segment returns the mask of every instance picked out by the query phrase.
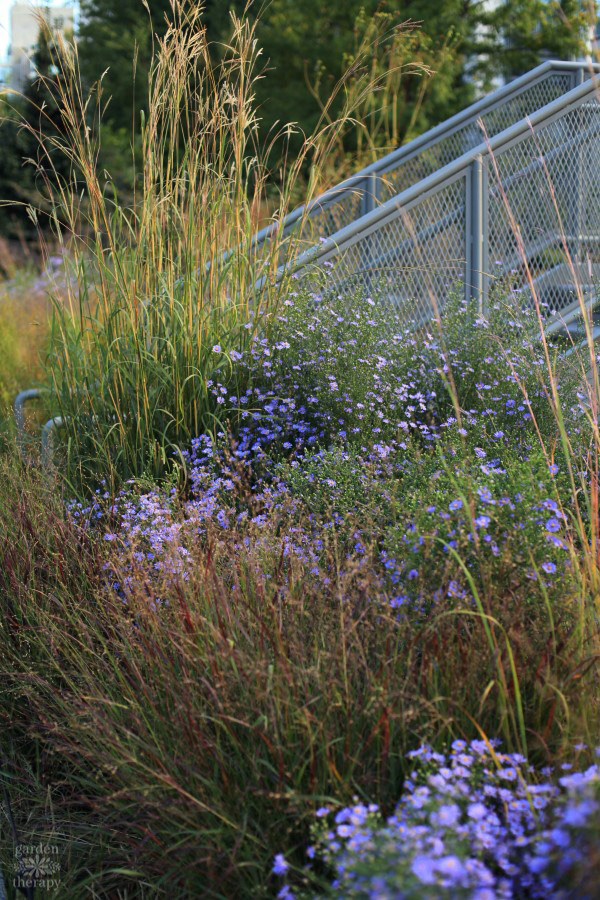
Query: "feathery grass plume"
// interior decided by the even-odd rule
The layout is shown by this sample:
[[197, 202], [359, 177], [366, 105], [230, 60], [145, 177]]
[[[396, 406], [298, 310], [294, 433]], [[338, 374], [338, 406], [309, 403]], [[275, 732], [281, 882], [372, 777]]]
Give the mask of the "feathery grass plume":
[[[230, 40], [213, 54], [202, 21], [202, 7], [187, 0], [173, 0], [170, 25], [164, 37], [157, 41], [150, 74], [147, 110], [141, 120], [141, 151], [133, 203], [123, 204], [108, 174], [99, 171], [98, 156], [102, 138], [102, 114], [106, 104], [101, 79], [92, 94], [83, 94], [76, 47], [59, 39], [52, 45], [59, 76], [46, 84], [54, 94], [63, 120], [63, 133], [46, 138], [40, 132], [40, 174], [53, 205], [52, 220], [59, 240], [68, 247], [74, 279], [68, 303], [56, 303], [47, 373], [54, 413], [63, 417], [67, 475], [75, 488], [104, 477], [114, 486], [126, 478], [146, 472], [156, 477], [181, 461], [178, 449], [201, 433], [216, 430], [220, 417], [206, 387], [211, 377], [230, 378], [232, 353], [243, 351], [258, 332], [264, 333], [286, 282], [275, 285], [273, 276], [282, 261], [293, 256], [310, 236], [307, 227], [287, 236], [276, 226], [286, 214], [294, 188], [309, 164], [308, 201], [322, 181], [321, 172], [340, 134], [352, 121], [352, 112], [386, 81], [380, 72], [373, 77], [367, 64], [373, 35], [369, 33], [329, 98], [314, 134], [306, 136], [300, 155], [292, 161], [284, 153], [272, 178], [267, 165], [273, 149], [295, 126], [284, 124], [265, 147], [259, 144], [254, 88], [264, 69], [255, 35], [257, 21], [232, 15]], [[272, 238], [259, 244], [253, 241], [268, 187], [278, 190]], [[54, 154], [66, 153], [73, 166], [67, 180], [51, 169]], [[336, 118], [330, 113], [334, 103], [341, 108]], [[410, 71], [427, 71], [417, 63]], [[243, 388], [232, 380], [232, 391]]]

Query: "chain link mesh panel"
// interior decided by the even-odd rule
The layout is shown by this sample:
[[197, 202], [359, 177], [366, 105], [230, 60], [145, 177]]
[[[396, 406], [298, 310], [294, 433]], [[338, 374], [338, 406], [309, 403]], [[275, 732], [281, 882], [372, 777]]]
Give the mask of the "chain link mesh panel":
[[358, 289], [370, 291], [380, 299], [405, 312], [407, 319], [422, 321], [429, 319], [434, 311], [434, 306], [465, 278], [467, 177], [463, 174], [452, 182], [433, 192], [408, 211], [398, 210], [369, 234], [362, 234], [341, 248], [341, 252], [328, 262], [327, 290], [348, 293]]
[[523, 88], [517, 95], [498, 101], [488, 111], [475, 113], [452, 132], [442, 135], [433, 143], [407, 158], [404, 150], [410, 151], [410, 144], [400, 152], [400, 159], [391, 163], [382, 161], [381, 169], [372, 176], [357, 180], [350, 189], [341, 192], [321, 205], [316, 205], [305, 218], [297, 221], [288, 228], [288, 234], [293, 234], [296, 242], [295, 247], [305, 249], [318, 243], [320, 238], [331, 236], [370, 210], [385, 202], [480, 144], [484, 138], [478, 120], [483, 121], [487, 135], [491, 138], [573, 88], [573, 72], [550, 71], [533, 83]]
[[366, 182], [361, 182], [351, 191], [344, 192], [333, 202], [328, 203], [314, 209], [304, 222], [299, 222], [292, 232], [300, 242], [300, 246], [306, 249], [318, 242], [319, 238], [334, 234], [350, 223], [359, 218], [363, 213], [363, 200]]
[[489, 161], [490, 175], [488, 218], [489, 257], [492, 274], [507, 274], [517, 290], [531, 296], [529, 277], [533, 279], [538, 298], [550, 314], [562, 313], [577, 301], [577, 284], [590, 284], [589, 265], [599, 262], [600, 214], [600, 105], [597, 99], [587, 99], [549, 124], [537, 128], [512, 145], [496, 153], [493, 161]]
[[[548, 315], [566, 312], [577, 299], [577, 285], [590, 295], [600, 280], [600, 102], [591, 90], [552, 118], [524, 131], [492, 154], [483, 153], [485, 176], [481, 182], [474, 180], [478, 157], [469, 158], [457, 175], [410, 203], [408, 210], [398, 208], [368, 228], [358, 231], [335, 249], [318, 259], [317, 266], [330, 268], [329, 287], [342, 292], [359, 288], [378, 293], [381, 299], [405, 310], [407, 320], [430, 318], [435, 304], [439, 310], [453, 285], [462, 280], [469, 294], [471, 281], [477, 287], [474, 246], [480, 246], [493, 280], [507, 276], [522, 299], [531, 301], [531, 282]], [[475, 233], [474, 193], [476, 184], [482, 183], [481, 230]]]
[[481, 144], [484, 138], [479, 119], [483, 121], [486, 135], [491, 138], [566, 93], [573, 86], [571, 74], [565, 73], [557, 73], [549, 75], [525, 89], [517, 96], [504, 101], [494, 108], [485, 113], [474, 117], [452, 133], [442, 137], [432, 146], [381, 175], [382, 186], [380, 190], [380, 200], [384, 202]]

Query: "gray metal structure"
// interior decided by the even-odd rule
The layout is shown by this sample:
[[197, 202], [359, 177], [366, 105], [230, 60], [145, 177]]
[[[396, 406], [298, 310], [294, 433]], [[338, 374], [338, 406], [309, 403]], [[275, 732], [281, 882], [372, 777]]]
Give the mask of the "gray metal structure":
[[[507, 85], [427, 133], [390, 154], [258, 234], [254, 240], [257, 251], [275, 234], [289, 235], [290, 254], [277, 273], [278, 281], [295, 272], [306, 279], [329, 263], [328, 285], [339, 293], [360, 287], [380, 291], [389, 303], [406, 310], [411, 319], [427, 320], [456, 284], [461, 284], [467, 296], [476, 298], [484, 309], [491, 279], [510, 275], [514, 289], [530, 295], [532, 286], [554, 320], [547, 331], [568, 327], [572, 336], [578, 337], [581, 290], [590, 309], [596, 301], [595, 279], [600, 280], [600, 100], [595, 77], [600, 68], [584, 62], [547, 62]], [[27, 390], [14, 401], [19, 445], [24, 448], [24, 404], [39, 393]], [[43, 428], [43, 463], [50, 466], [53, 434], [64, 422], [52, 418]]]
[[[25, 421], [25, 410], [26, 404], [33, 400], [41, 399], [44, 393], [43, 389], [35, 388], [22, 391], [15, 398], [13, 409], [16, 428], [17, 446], [21, 457], [24, 462], [28, 461]], [[54, 436], [57, 429], [63, 426], [64, 422], [61, 416], [49, 419], [44, 425], [41, 434], [41, 464], [46, 469], [51, 469], [53, 464]]]
[[560, 97], [588, 78], [594, 70], [600, 71], [600, 67], [585, 62], [547, 61], [488, 95], [412, 141], [388, 154], [326, 192], [288, 214], [284, 219], [261, 230], [255, 237], [255, 245], [259, 246], [276, 233], [293, 236], [311, 246], [321, 238], [330, 236], [479, 145], [482, 133], [479, 121], [483, 122], [488, 137], [493, 137]]
[[484, 306], [491, 280], [506, 275], [516, 290], [527, 294], [533, 288], [550, 315], [569, 315], [579, 307], [579, 288], [590, 298], [600, 269], [600, 99], [595, 78], [581, 81], [579, 85], [491, 138], [480, 127], [480, 144], [310, 248], [279, 270], [278, 279], [293, 271], [305, 276], [327, 263], [331, 268], [327, 282], [339, 292], [358, 285], [384, 293], [387, 301], [410, 310], [411, 318], [428, 319], [452, 287], [460, 282], [468, 296], [475, 297]]
[[13, 411], [16, 429], [17, 446], [22, 459], [26, 459], [26, 440], [25, 417], [25, 407], [27, 403], [33, 400], [39, 399], [43, 396], [41, 389], [34, 388], [21, 391], [16, 397], [13, 406]]

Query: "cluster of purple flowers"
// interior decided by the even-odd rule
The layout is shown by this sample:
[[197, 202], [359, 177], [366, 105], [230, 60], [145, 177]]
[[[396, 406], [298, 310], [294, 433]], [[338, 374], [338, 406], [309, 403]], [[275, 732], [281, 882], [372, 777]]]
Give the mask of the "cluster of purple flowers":
[[[416, 765], [393, 814], [384, 819], [377, 806], [360, 803], [337, 810], [326, 807], [317, 810], [313, 845], [308, 848], [308, 859], [324, 861], [334, 876], [328, 896], [394, 900], [417, 897], [486, 900], [519, 898], [586, 897], [594, 895], [576, 891], [574, 885], [593, 880], [599, 860], [592, 851], [600, 836], [600, 765], [594, 764], [581, 772], [571, 772], [572, 766], [566, 763], [556, 774], [548, 767], [538, 772], [519, 754], [502, 754], [495, 742], [456, 740], [448, 753], [439, 753], [424, 745], [409, 755]], [[284, 876], [290, 867], [281, 853], [274, 862], [274, 874]], [[278, 894], [282, 899], [295, 896], [288, 885]]]
[[[547, 394], [538, 376], [544, 351], [516, 325], [506, 352], [499, 353], [486, 323], [462, 300], [447, 315], [447, 334], [443, 343], [432, 334], [415, 331], [371, 298], [324, 297], [299, 291], [289, 297], [267, 337], [254, 337], [247, 351], [229, 351], [227, 362], [207, 385], [221, 411], [223, 430], [199, 436], [185, 453], [189, 492], [184, 499], [157, 489], [145, 494], [130, 484], [107, 513], [100, 502], [72, 511], [81, 518], [97, 517], [112, 525], [105, 539], [117, 541], [137, 566], [186, 578], [190, 545], [204, 538], [208, 528], [224, 534], [234, 528], [244, 532], [239, 547], [270, 549], [274, 539], [268, 524], [284, 517], [289, 528], [281, 530], [284, 559], [297, 558], [326, 586], [332, 577], [322, 559], [328, 530], [336, 529], [353, 564], [373, 537], [380, 551], [372, 582], [374, 593], [394, 608], [421, 610], [443, 596], [466, 599], [465, 581], [454, 574], [434, 585], [420, 574], [435, 575], [436, 565], [423, 564], [435, 543], [442, 568], [451, 549], [502, 561], [514, 551], [515, 536], [524, 530], [539, 545], [527, 569], [530, 579], [544, 579], [546, 588], [565, 574], [565, 528], [555, 488], [557, 465], [543, 460], [544, 476], [537, 478], [537, 488], [522, 497], [519, 480], [539, 450], [531, 413], [539, 430], [548, 407]], [[455, 381], [460, 410], [446, 388], [450, 374]], [[363, 535], [355, 520], [359, 516], [378, 534]], [[226, 353], [217, 343], [212, 350], [220, 360]], [[454, 475], [463, 479], [459, 492]]]
[[[324, 297], [299, 291], [289, 297], [267, 337], [254, 336], [247, 351], [211, 347], [219, 363], [207, 386], [222, 419], [214, 434], [199, 435], [185, 452], [188, 493], [129, 484], [114, 501], [100, 490], [91, 505], [70, 507], [75, 519], [100, 522], [119, 562], [119, 591], [134, 589], [141, 570], [159, 578], [187, 578], [194, 563], [193, 544], [223, 539], [240, 556], [250, 552], [263, 563], [265, 584], [270, 578], [268, 559], [277, 560], [277, 592], [284, 597], [292, 560], [302, 564], [321, 591], [342, 583], [345, 564], [355, 572], [368, 564], [370, 599], [391, 608], [398, 620], [411, 622], [440, 601], [463, 605], [475, 602], [467, 571], [475, 580], [483, 573], [498, 595], [559, 605], [571, 589], [571, 552], [582, 535], [574, 535], [568, 515], [570, 491], [564, 459], [547, 451], [558, 444], [542, 345], [515, 318], [508, 321], [498, 306], [487, 323], [462, 300], [449, 311], [444, 339], [410, 328], [371, 298]], [[384, 819], [375, 805], [361, 803], [339, 810], [320, 809], [309, 859], [320, 859], [333, 873], [333, 896], [373, 898], [469, 897], [478, 900], [555, 897], [583, 863], [588, 833], [598, 812], [598, 764], [575, 774], [536, 772], [520, 755], [502, 755], [492, 743], [457, 741], [446, 755], [423, 747], [412, 755], [415, 769], [393, 814]], [[575, 463], [583, 414], [567, 381], [558, 384]], [[282, 854], [277, 854], [273, 872], [280, 877], [291, 868]], [[335, 573], [326, 550], [335, 531]], [[279, 898], [292, 898], [294, 889], [284, 884]]]
[[[573, 544], [569, 521], [560, 504], [560, 490], [555, 483], [557, 466], [550, 468], [539, 451], [530, 455], [528, 467], [518, 455], [506, 458], [505, 469], [496, 458], [493, 468], [478, 465], [478, 455], [465, 452], [453, 470], [444, 467], [423, 473], [420, 487], [405, 505], [405, 517], [385, 531], [381, 556], [391, 585], [401, 588], [392, 605], [426, 610], [445, 597], [463, 600], [469, 595], [466, 576], [457, 565], [449, 581], [439, 578], [439, 571], [448, 567], [447, 559], [457, 552], [470, 571], [476, 571], [484, 564], [501, 590], [502, 577], [510, 571], [512, 583], [538, 581], [544, 591], [560, 593], [566, 591], [566, 583], [572, 576], [572, 565], [568, 551]], [[438, 565], [430, 565], [437, 558]]]

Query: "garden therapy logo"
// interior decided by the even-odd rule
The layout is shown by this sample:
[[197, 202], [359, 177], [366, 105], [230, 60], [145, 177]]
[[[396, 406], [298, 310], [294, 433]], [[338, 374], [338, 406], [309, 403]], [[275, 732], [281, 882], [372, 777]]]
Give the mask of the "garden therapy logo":
[[35, 888], [50, 890], [57, 890], [59, 886], [60, 863], [58, 857], [58, 846], [41, 842], [37, 844], [16, 844], [15, 849], [15, 875], [13, 879], [13, 886], [20, 889]]

